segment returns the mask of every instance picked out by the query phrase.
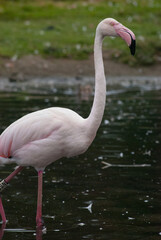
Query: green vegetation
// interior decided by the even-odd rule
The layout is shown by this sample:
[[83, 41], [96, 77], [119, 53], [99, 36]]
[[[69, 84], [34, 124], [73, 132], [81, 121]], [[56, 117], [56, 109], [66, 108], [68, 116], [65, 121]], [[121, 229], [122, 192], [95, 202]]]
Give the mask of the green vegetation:
[[104, 45], [104, 51], [108, 50], [112, 58], [132, 65], [141, 64], [148, 65], [160, 60], [161, 56], [161, 0], [113, 0], [109, 1], [105, 0], [81, 1], [72, 1], [68, 0], [64, 1], [44, 0], [1, 0], [0, 5], [0, 56], [11, 57], [32, 54], [39, 54], [45, 57], [48, 56], [73, 58], [80, 59], [87, 58], [89, 54], [93, 52], [93, 44], [95, 29], [100, 20], [107, 17], [112, 17], [117, 19], [135, 32], [137, 40], [137, 50], [135, 59], [131, 57], [124, 42], [119, 39], [114, 40], [110, 38], [105, 40]]

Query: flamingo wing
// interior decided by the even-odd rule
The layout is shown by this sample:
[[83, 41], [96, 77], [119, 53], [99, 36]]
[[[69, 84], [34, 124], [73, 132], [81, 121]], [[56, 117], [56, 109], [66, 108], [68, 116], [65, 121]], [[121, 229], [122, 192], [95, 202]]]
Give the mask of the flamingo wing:
[[34, 141], [46, 138], [56, 129], [58, 129], [61, 125], [61, 119], [56, 115], [52, 109], [53, 108], [49, 108], [49, 109], [42, 110], [31, 113], [26, 115], [13, 123], [1, 134], [0, 139], [0, 156], [7, 157], [5, 158], [11, 157], [14, 152], [19, 149], [25, 145]]

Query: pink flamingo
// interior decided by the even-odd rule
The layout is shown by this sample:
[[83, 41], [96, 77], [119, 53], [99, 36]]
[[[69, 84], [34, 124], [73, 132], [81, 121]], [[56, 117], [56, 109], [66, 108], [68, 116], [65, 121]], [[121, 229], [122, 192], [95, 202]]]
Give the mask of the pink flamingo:
[[[105, 36], [121, 37], [127, 44], [130, 48], [132, 56], [135, 54], [135, 36], [133, 32], [117, 21], [111, 18], [107, 18], [100, 22], [97, 27], [94, 45], [95, 80], [95, 93], [93, 105], [89, 117], [85, 119], [72, 110], [64, 108], [54, 107], [30, 113], [24, 116], [13, 123], [0, 135], [0, 164], [16, 163], [19, 167], [5, 179], [0, 184], [1, 191], [5, 188], [11, 179], [26, 166], [33, 166], [38, 172], [38, 187], [37, 210], [36, 221], [37, 227], [43, 226], [42, 215], [42, 191], [43, 171], [47, 165], [63, 157], [67, 157], [67, 158], [82, 154], [86, 151], [94, 139], [97, 131], [101, 123], [105, 107], [106, 93], [106, 81], [104, 72], [104, 68], [102, 56], [102, 43]], [[0, 212], [4, 223], [6, 222], [6, 218], [1, 199], [0, 197]]]

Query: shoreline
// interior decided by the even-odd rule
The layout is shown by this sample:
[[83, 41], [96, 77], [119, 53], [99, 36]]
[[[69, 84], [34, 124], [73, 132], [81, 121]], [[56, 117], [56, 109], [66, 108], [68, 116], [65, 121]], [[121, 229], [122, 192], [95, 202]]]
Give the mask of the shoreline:
[[[46, 59], [39, 56], [29, 55], [23, 57], [19, 59], [14, 58], [10, 59], [0, 57], [0, 78], [7, 78], [11, 81], [22, 82], [30, 80], [34, 78], [59, 77], [73, 77], [77, 79], [85, 77], [85, 76], [94, 77], [94, 73], [93, 54], [88, 59], [84, 60], [61, 59], [50, 58]], [[110, 60], [108, 57], [105, 57], [104, 60], [105, 71], [106, 77], [129, 76], [135, 76], [146, 77], [144, 76], [153, 77], [161, 77], [161, 67], [159, 63], [151, 66], [147, 66], [131, 67], [128, 65]]]
[[[44, 77], [43, 78], [37, 77], [33, 78], [28, 81], [11, 81], [5, 77], [0, 77], [0, 92], [8, 92], [12, 93], [23, 92], [37, 94], [52, 94], [56, 92], [60, 88], [65, 90], [66, 92], [77, 91], [84, 95], [92, 95], [94, 88], [95, 80], [94, 82], [94, 77], [80, 77], [79, 79], [75, 77], [62, 77], [64, 76], [58, 77]], [[161, 77], [141, 76], [111, 76], [106, 78], [107, 86], [107, 95], [117, 94], [128, 91], [138, 91], [142, 91], [161, 90]]]

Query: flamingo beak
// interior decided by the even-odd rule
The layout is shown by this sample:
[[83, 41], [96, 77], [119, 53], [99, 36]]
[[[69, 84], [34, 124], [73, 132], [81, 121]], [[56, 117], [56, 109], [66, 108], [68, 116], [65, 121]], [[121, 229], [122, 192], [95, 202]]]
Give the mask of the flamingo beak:
[[133, 55], [135, 55], [136, 41], [135, 39], [131, 38], [131, 43], [129, 47], [130, 49], [131, 55], [135, 56]]
[[119, 23], [120, 24], [114, 25], [114, 27], [116, 32], [118, 36], [119, 36], [126, 42], [130, 49], [131, 54], [134, 55], [135, 53], [136, 44], [135, 35], [131, 30]]

